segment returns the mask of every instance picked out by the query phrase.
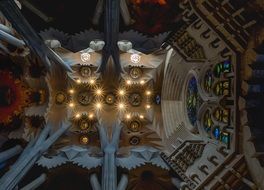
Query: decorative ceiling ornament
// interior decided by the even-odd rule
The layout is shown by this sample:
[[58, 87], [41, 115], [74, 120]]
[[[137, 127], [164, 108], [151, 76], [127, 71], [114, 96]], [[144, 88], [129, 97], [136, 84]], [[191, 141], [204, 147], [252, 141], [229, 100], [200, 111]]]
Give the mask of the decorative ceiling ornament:
[[142, 98], [140, 94], [138, 93], [133, 93], [129, 95], [129, 102], [131, 106], [136, 107], [140, 106], [142, 101]]
[[81, 60], [85, 63], [89, 61], [90, 61], [91, 57], [91, 55], [89, 53], [85, 52], [83, 53], [81, 53]]
[[77, 96], [78, 101], [81, 105], [86, 106], [92, 103], [93, 99], [94, 99], [91, 92], [87, 90], [79, 92], [78, 97]]
[[139, 79], [142, 75], [143, 72], [141, 71], [143, 70], [137, 67], [132, 67], [129, 72], [130, 77], [133, 79]]
[[60, 105], [66, 102], [67, 101], [67, 97], [66, 94], [65, 94], [62, 92], [58, 92], [56, 95], [55, 100], [56, 104]]
[[26, 87], [20, 80], [16, 79], [12, 76], [10, 72], [6, 71], [0, 71], [0, 96], [1, 94], [0, 103], [0, 122], [6, 124], [10, 122], [12, 117], [21, 113], [22, 113], [24, 107], [28, 106], [30, 102], [29, 100], [29, 96], [30, 92]]
[[90, 66], [81, 66], [79, 71], [81, 76], [83, 77], [87, 77], [91, 76], [92, 72], [90, 68], [88, 67]]
[[129, 125], [129, 130], [133, 132], [139, 132], [142, 126], [141, 122], [138, 120], [134, 120], [130, 122]]
[[139, 147], [137, 148], [133, 148], [130, 153], [130, 156], [128, 157], [117, 158], [117, 165], [123, 168], [126, 168], [130, 170], [134, 168], [136, 168], [146, 164], [149, 163], [153, 165], [155, 165], [164, 169], [169, 170], [169, 168], [160, 156], [159, 151], [160, 150], [150, 147]]
[[132, 63], [138, 64], [139, 63], [141, 59], [141, 55], [134, 53], [132, 55], [131, 53], [130, 59]]

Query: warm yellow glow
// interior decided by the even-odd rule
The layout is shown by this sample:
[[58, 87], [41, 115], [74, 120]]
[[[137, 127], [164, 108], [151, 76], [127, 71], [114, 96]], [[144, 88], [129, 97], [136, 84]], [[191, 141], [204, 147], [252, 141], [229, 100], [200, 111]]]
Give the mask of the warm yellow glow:
[[69, 92], [71, 94], [73, 94], [74, 93], [74, 89], [70, 89]]
[[126, 119], [131, 119], [131, 115], [129, 114], [127, 114], [126, 117]]
[[94, 115], [93, 113], [90, 113], [88, 117], [90, 118], [88, 119], [93, 119]]
[[76, 83], [77, 82], [79, 85], [81, 83], [81, 79], [77, 79]]
[[151, 95], [151, 91], [146, 91], [146, 95], [149, 95], [147, 96]]
[[132, 81], [131, 80], [127, 80], [126, 83], [127, 85], [131, 85], [132, 83]]
[[97, 89], [96, 91], [96, 95], [100, 96], [101, 94], [102, 96], [102, 90], [101, 89]]
[[90, 79], [89, 82], [91, 85], [95, 84], [95, 80], [94, 79]]
[[121, 89], [118, 91], [119, 96], [120, 95], [121, 96], [125, 95], [125, 90]]
[[124, 109], [125, 107], [125, 105], [123, 103], [119, 103], [118, 106], [119, 109]]
[[143, 81], [142, 79], [140, 82], [141, 85], [144, 85], [145, 83], [144, 79]]
[[101, 109], [102, 108], [102, 104], [101, 103], [97, 103], [96, 106], [97, 109]]
[[71, 107], [71, 108], [75, 106], [74, 103], [69, 103], [69, 107]]
[[75, 115], [75, 118], [78, 118], [76, 119], [80, 118], [81, 115], [78, 113]]
[[144, 119], [144, 116], [142, 115], [138, 116], [141, 118], [139, 119]]
[[152, 107], [148, 104], [147, 106], [146, 104], [146, 108], [149, 109]]

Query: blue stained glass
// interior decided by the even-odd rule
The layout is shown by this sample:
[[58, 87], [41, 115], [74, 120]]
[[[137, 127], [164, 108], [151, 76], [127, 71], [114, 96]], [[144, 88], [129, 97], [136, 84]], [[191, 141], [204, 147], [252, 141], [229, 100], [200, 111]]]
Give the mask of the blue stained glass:
[[161, 98], [158, 94], [155, 98], [155, 101], [158, 106], [161, 102]]
[[194, 125], [196, 123], [197, 119], [197, 112], [199, 104], [200, 100], [201, 101], [199, 96], [198, 95], [198, 90], [197, 81], [195, 77], [193, 77], [189, 80], [188, 84], [187, 99], [186, 105], [187, 103], [187, 111], [189, 119], [192, 125]]
[[221, 136], [221, 141], [226, 144], [229, 145], [230, 138], [230, 134], [228, 133], [222, 133]]
[[221, 134], [220, 129], [219, 127], [215, 127], [213, 131], [213, 133], [214, 137], [218, 140], [220, 137], [220, 132]]

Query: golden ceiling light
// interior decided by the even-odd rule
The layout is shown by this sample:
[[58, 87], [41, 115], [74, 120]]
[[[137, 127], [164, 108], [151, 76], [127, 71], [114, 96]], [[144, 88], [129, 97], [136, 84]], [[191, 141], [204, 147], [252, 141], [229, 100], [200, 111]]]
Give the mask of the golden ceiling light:
[[139, 115], [140, 120], [141, 119], [144, 119], [144, 115]]
[[79, 85], [81, 83], [81, 79], [77, 79], [76, 81]]
[[129, 114], [127, 114], [126, 117], [126, 119], [129, 119], [127, 120], [131, 119], [131, 115]]
[[150, 109], [151, 107], [148, 103], [146, 106], [147, 109]]
[[144, 85], [145, 83], [144, 79], [143, 81], [142, 79], [140, 82], [141, 85]]
[[94, 85], [95, 84], [95, 80], [94, 79], [90, 79], [89, 82], [90, 85]]
[[127, 80], [126, 83], [127, 85], [131, 85], [132, 83], [132, 81], [131, 80]]
[[69, 103], [69, 107], [73, 108], [75, 106], [74, 103]]
[[147, 96], [151, 95], [151, 91], [147, 90], [146, 93]]
[[88, 117], [90, 118], [88, 119], [93, 119], [94, 118], [94, 114], [92, 113], [90, 113]]
[[124, 96], [125, 94], [125, 90], [121, 89], [118, 91], [118, 93], [120, 96]]
[[75, 116], [76, 119], [79, 119], [81, 116], [81, 114], [77, 113]]
[[125, 108], [125, 104], [123, 103], [119, 103], [118, 106], [119, 109], [121, 110]]
[[97, 103], [95, 104], [97, 105], [95, 105], [97, 109], [101, 109], [102, 108], [102, 104], [99, 102]]
[[69, 92], [70, 94], [74, 94], [75, 90], [74, 92], [74, 89], [70, 89]]
[[96, 89], [95, 93], [96, 93], [97, 96], [101, 96], [103, 92], [102, 89]]

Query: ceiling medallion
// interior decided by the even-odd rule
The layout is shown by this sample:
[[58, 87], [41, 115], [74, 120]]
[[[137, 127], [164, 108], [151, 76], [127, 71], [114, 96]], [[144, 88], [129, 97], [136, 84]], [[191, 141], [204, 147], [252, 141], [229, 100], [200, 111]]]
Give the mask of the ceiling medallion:
[[138, 93], [132, 93], [129, 97], [129, 102], [132, 106], [136, 107], [140, 106], [141, 102], [142, 102], [142, 98], [140, 94]]
[[63, 104], [66, 100], [67, 99], [65, 94], [61, 92], [58, 92], [56, 95], [55, 100], [57, 105], [58, 104]]
[[93, 98], [92, 94], [88, 91], [83, 91], [79, 93], [78, 96], [78, 102], [82, 105], [86, 106], [90, 104], [93, 100]]
[[129, 126], [129, 130], [133, 132], [138, 132], [141, 128], [141, 122], [137, 120], [133, 120], [135, 121], [131, 121]]
[[81, 76], [84, 77], [89, 77], [91, 74], [91, 69], [87, 66], [81, 66], [80, 71], [79, 71]]
[[137, 146], [140, 142], [140, 138], [136, 136], [132, 136], [129, 141], [130, 144], [135, 146], [136, 144]]
[[108, 94], [107, 94], [105, 98], [105, 102], [109, 105], [113, 105], [115, 102], [115, 98], [114, 94], [110, 93]]
[[129, 73], [131, 78], [136, 79], [140, 78], [142, 75], [142, 70], [140, 68], [136, 67], [133, 67], [131, 68]]
[[81, 130], [87, 130], [91, 128], [91, 123], [88, 119], [84, 118], [79, 121], [79, 126]]
[[87, 62], [90, 61], [91, 55], [88, 53], [82, 53], [81, 55], [81, 59], [83, 62]]
[[80, 139], [80, 143], [84, 145], [85, 145], [89, 143], [89, 138], [86, 136], [81, 136]]
[[141, 58], [142, 57], [138, 54], [132, 54], [130, 57], [131, 62], [136, 64], [140, 62]]

